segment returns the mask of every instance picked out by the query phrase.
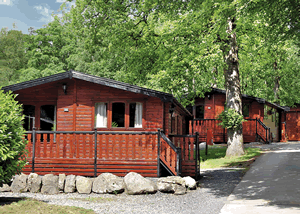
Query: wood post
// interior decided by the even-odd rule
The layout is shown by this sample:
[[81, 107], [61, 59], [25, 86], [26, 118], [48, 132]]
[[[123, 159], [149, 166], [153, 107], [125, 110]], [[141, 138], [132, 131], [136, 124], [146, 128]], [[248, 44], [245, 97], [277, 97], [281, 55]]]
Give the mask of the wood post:
[[161, 130], [159, 128], [158, 130], [158, 143], [157, 147], [158, 151], [157, 156], [157, 176], [160, 177], [160, 138], [161, 132], [160, 134]]
[[94, 137], [94, 177], [97, 177], [97, 128], [93, 129], [95, 130]]
[[200, 165], [199, 150], [199, 139], [198, 141], [199, 137], [199, 133], [197, 131], [195, 134], [196, 153], [195, 164], [195, 177], [197, 182], [198, 178], [198, 160], [199, 162], [199, 174], [200, 172]]
[[33, 127], [32, 138], [33, 147], [32, 154], [32, 173], [34, 173], [35, 158], [35, 151], [36, 137], [36, 129], [37, 128]]
[[176, 170], [177, 176], [181, 176], [181, 171], [182, 173], [181, 166], [182, 168], [181, 158], [182, 160], [181, 155], [181, 149], [179, 146], [176, 150], [178, 151], [176, 151], [177, 155], [176, 168]]

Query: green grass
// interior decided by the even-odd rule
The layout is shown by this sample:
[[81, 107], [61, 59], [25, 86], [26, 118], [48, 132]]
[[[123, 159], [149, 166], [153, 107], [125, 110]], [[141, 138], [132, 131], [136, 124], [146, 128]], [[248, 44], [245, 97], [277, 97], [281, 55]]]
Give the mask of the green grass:
[[238, 157], [233, 157], [229, 158], [225, 157], [227, 147], [218, 147], [214, 146], [216, 147], [209, 147], [207, 157], [205, 154], [205, 150], [201, 150], [200, 153], [201, 163], [200, 167], [203, 169], [212, 168], [235, 167], [239, 167], [248, 169], [249, 165], [254, 161], [255, 157], [259, 156], [263, 153], [262, 152], [259, 148], [245, 148], [245, 155]]
[[13, 202], [13, 203], [0, 206], [0, 213], [11, 214], [22, 214], [26, 213], [33, 214], [95, 214], [95, 212], [94, 211], [76, 207], [65, 206], [51, 205], [44, 202], [32, 199], [22, 199], [17, 202]]

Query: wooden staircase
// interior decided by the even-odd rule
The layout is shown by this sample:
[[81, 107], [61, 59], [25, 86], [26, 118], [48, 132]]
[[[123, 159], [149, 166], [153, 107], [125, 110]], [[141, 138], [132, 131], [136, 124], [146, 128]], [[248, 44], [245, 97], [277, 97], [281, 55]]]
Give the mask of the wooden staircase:
[[186, 176], [190, 176], [198, 179], [200, 174], [200, 159], [198, 135], [169, 135], [169, 139], [163, 132], [159, 131], [159, 140], [158, 145], [159, 157], [160, 165], [166, 169], [171, 175]]

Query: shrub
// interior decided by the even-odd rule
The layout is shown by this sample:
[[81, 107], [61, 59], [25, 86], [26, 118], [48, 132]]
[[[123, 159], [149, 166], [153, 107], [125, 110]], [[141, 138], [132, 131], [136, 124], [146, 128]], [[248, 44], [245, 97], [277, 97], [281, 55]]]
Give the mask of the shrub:
[[219, 120], [221, 120], [221, 123], [217, 124], [220, 125], [224, 128], [230, 129], [234, 129], [235, 130], [241, 127], [243, 122], [247, 120], [244, 120], [243, 115], [239, 114], [238, 112], [233, 109], [229, 108], [225, 108], [225, 110], [216, 118]]
[[5, 93], [0, 89], [0, 188], [2, 184], [9, 183], [13, 175], [20, 173], [22, 169], [26, 164], [25, 155], [25, 148], [27, 141], [23, 139], [24, 137], [25, 131], [22, 125], [24, 116], [22, 114], [22, 106], [16, 101], [13, 99], [17, 96], [9, 92]]

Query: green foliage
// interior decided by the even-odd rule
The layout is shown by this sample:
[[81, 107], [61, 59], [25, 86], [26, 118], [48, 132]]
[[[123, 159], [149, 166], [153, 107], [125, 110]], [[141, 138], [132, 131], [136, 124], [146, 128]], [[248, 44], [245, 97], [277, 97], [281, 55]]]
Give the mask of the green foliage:
[[221, 121], [222, 122], [217, 125], [221, 125], [224, 128], [237, 130], [238, 129], [241, 127], [243, 122], [247, 120], [244, 120], [243, 115], [239, 114], [238, 112], [231, 108], [225, 108], [225, 109], [222, 113], [218, 115], [217, 119]]
[[113, 121], [111, 125], [111, 127], [118, 127], [118, 123], [114, 121]]
[[25, 154], [25, 148], [27, 141], [23, 139], [25, 131], [22, 125], [24, 116], [22, 114], [22, 108], [20, 104], [13, 99], [17, 96], [10, 93], [5, 93], [0, 90], [0, 185], [10, 182], [12, 176], [16, 174], [21, 172], [22, 168], [26, 165]]

